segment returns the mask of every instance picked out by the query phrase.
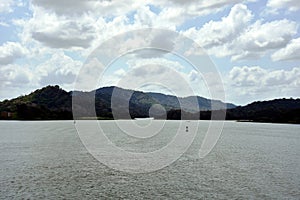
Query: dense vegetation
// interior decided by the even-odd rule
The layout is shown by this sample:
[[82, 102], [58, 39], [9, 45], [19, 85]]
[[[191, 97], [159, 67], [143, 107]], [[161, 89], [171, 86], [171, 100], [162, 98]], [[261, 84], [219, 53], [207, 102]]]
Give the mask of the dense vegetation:
[[[35, 120], [58, 119], [72, 119], [72, 112], [71, 107], [72, 101], [71, 97], [69, 93], [59, 88], [59, 86], [49, 86], [38, 90], [28, 95], [23, 96], [10, 100], [6, 100], [0, 103], [1, 118], [4, 119], [11, 118], [9, 119], [30, 120]], [[13, 113], [11, 117], [5, 116], [5, 112]]]
[[[114, 87], [105, 87], [89, 92], [83, 92], [79, 91], [67, 92], [56, 86], [47, 86], [30, 94], [13, 99], [0, 102], [0, 110], [1, 114], [0, 119], [33, 120], [66, 120], [76, 118], [89, 118], [97, 116], [100, 119], [118, 119], [142, 117], [149, 117], [149, 109], [156, 104], [162, 105], [166, 112], [165, 115], [156, 115], [155, 118], [180, 120], [181, 119], [199, 119], [208, 120], [212, 119], [211, 110], [213, 102], [215, 108], [213, 118], [215, 120], [222, 119], [233, 120], [263, 122], [288, 123], [300, 123], [300, 99], [281, 99], [259, 102], [254, 102], [245, 106], [236, 106], [232, 104], [226, 104], [220, 101], [207, 99], [202, 97], [192, 97], [178, 98], [175, 96], [156, 93], [147, 93]], [[76, 98], [78, 103], [73, 105], [80, 111], [77, 117], [72, 115], [72, 97]], [[118, 112], [112, 111], [112, 101], [115, 108]], [[95, 107], [90, 105], [95, 102]]]
[[[259, 122], [285, 123], [300, 123], [300, 99], [275, 99], [275, 100], [256, 102], [254, 102], [245, 106], [239, 106], [233, 109], [221, 110], [216, 112], [226, 112], [226, 120], [248, 121]], [[211, 118], [211, 111], [205, 111], [200, 113], [200, 118], [207, 120]]]

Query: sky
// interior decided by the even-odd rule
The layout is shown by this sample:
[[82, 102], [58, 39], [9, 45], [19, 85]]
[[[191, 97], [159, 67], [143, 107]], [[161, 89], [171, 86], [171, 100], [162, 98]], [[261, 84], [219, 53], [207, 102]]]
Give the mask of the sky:
[[[81, 70], [85, 66], [90, 55], [106, 41], [120, 34], [145, 28], [153, 28], [172, 31], [192, 40], [201, 47], [214, 65], [220, 75], [226, 96], [226, 101], [240, 105], [244, 105], [254, 101], [267, 100], [277, 98], [300, 98], [300, 0], [214, 0], [208, 1], [162, 0], [158, 1], [150, 0], [139, 1], [121, 0], [90, 0], [86, 1], [78, 0], [0, 0], [0, 100], [13, 98], [27, 94], [36, 89], [49, 85], [59, 85], [66, 90], [73, 90]], [[205, 88], [210, 80], [206, 80], [205, 76], [201, 79], [201, 73], [188, 64], [184, 58], [171, 53], [160, 53], [141, 50], [137, 53], [131, 52], [118, 56], [113, 63], [106, 67], [105, 74], [94, 76], [103, 76], [98, 86], [119, 85], [124, 87], [131, 88], [130, 82], [134, 82], [132, 89], [161, 92], [173, 94], [168, 85], [176, 87], [181, 91], [185, 91], [183, 81], [194, 90], [194, 94], [210, 98], [210, 89]], [[149, 84], [138, 87], [139, 80], [144, 80], [147, 74], [156, 84]], [[152, 42], [165, 42], [170, 40], [169, 35], [160, 35], [159, 40], [154, 38]], [[190, 50], [182, 54], [197, 54], [191, 45]], [[175, 39], [171, 42], [174, 47], [181, 42]], [[181, 96], [192, 95], [186, 91]], [[160, 81], [165, 82], [159, 86]], [[129, 45], [124, 41], [124, 46]]]

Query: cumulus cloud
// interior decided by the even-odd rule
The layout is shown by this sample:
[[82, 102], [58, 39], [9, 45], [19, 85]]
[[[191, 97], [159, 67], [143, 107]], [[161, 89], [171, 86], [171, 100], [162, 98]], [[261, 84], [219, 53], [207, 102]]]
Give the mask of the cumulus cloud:
[[232, 7], [230, 12], [228, 16], [221, 19], [221, 21], [211, 21], [203, 25], [202, 29], [197, 30], [196, 28], [192, 28], [184, 33], [189, 37], [196, 39], [203, 47], [208, 48], [215, 46], [222, 45], [233, 40], [247, 25], [249, 23], [253, 16], [250, 10], [248, 10], [246, 6], [241, 4], [238, 4]]
[[52, 84], [58, 84], [64, 87], [64, 88], [72, 86], [82, 64], [80, 61], [76, 61], [71, 58], [67, 56], [62, 52], [58, 52], [58, 53], [52, 55], [52, 57], [48, 60], [42, 64], [37, 67], [36, 72], [36, 77], [39, 77], [39, 84], [43, 86], [45, 85]]
[[207, 50], [209, 54], [219, 57], [223, 57], [230, 56], [232, 60], [250, 59], [262, 57], [268, 52], [282, 48], [286, 46], [297, 32], [298, 27], [297, 23], [286, 19], [280, 20], [276, 20], [269, 22], [255, 21], [257, 22], [252, 23], [253, 16], [250, 10], [245, 5], [237, 4], [231, 10], [228, 16], [224, 17], [219, 21], [211, 21], [207, 23], [199, 29], [191, 28], [183, 33], [194, 39]]
[[[186, 78], [185, 74], [179, 72], [173, 68], [163, 65], [150, 64], [148, 65], [136, 66], [126, 73], [126, 75], [119, 81], [117, 85], [124, 88], [138, 89], [142, 89], [146, 86], [148, 90], [155, 90], [159, 86], [163, 87], [168, 89], [179, 96], [186, 96], [192, 94], [189, 82]], [[167, 77], [173, 77], [171, 78], [165, 78]]]
[[271, 8], [274, 12], [275, 12], [280, 9], [288, 9], [290, 11], [296, 11], [300, 10], [300, 1], [298, 0], [269, 0], [267, 3], [267, 7]]
[[[31, 71], [30, 71], [28, 67], [21, 66], [13, 64], [10, 64], [0, 67], [0, 99], [6, 98], [10, 98], [18, 96], [21, 94], [24, 94], [24, 92], [28, 92], [30, 91], [31, 83], [33, 75]], [[27, 86], [26, 88], [23, 86]]]
[[[177, 38], [178, 40], [178, 35], [177, 33], [163, 30], [163, 29], [158, 31], [156, 30], [149, 29], [149, 32], [145, 36], [146, 31], [141, 32], [137, 32], [133, 38], [128, 41], [130, 42], [139, 41], [143, 41], [143, 46], [148, 47], [150, 48], [143, 49], [139, 49], [136, 51], [131, 53], [135, 56], [138, 58], [149, 58], [162, 57], [174, 50], [176, 45], [175, 42]], [[125, 43], [128, 47], [133, 45], [131, 45], [126, 41]]]
[[[186, 2], [180, 1], [138, 1], [134, 2], [127, 0], [121, 2], [117, 1], [97, 0], [88, 1], [70, 0], [65, 1], [49, 0], [33, 0], [31, 3], [32, 17], [28, 19], [14, 20], [14, 24], [20, 26], [23, 31], [19, 35], [23, 43], [30, 45], [32, 50], [35, 48], [40, 50], [48, 51], [43, 47], [79, 50], [85, 49], [87, 51], [83, 54], [87, 55], [102, 42], [114, 35], [131, 30], [148, 27], [155, 27], [166, 28], [174, 30], [188, 17], [199, 16], [216, 12], [216, 10], [224, 8], [237, 2], [238, 0], [201, 2], [195, 1]], [[161, 10], [157, 13], [150, 9], [150, 5], [159, 6]], [[160, 42], [167, 41], [163, 35]]]
[[58, 16], [52, 13], [45, 12], [45, 10], [34, 7], [33, 10], [34, 14], [33, 17], [28, 20], [15, 20], [14, 23], [22, 27], [23, 31], [20, 35], [24, 43], [32, 43], [32, 39], [41, 43], [46, 46], [53, 48], [65, 48], [80, 47], [84, 48], [88, 47], [95, 37], [95, 28], [93, 25], [94, 21], [86, 17], [82, 17], [82, 19], [77, 21], [77, 20], [63, 16]]
[[4, 65], [11, 64], [17, 59], [20, 58], [25, 55], [27, 50], [20, 44], [15, 42], [7, 42], [0, 46], [0, 65]]
[[185, 67], [181, 65], [178, 61], [175, 61], [169, 60], [165, 58], [150, 58], [146, 59], [134, 59], [128, 60], [127, 64], [128, 64], [130, 69], [132, 69], [148, 65], [160, 65], [164, 66], [171, 67], [176, 70], [179, 71], [185, 68]]
[[[121, 15], [125, 15], [131, 12], [137, 12], [138, 18], [134, 19], [138, 22], [148, 23], [152, 23], [153, 26], [162, 25], [167, 27], [171, 24], [181, 25], [187, 18], [191, 18], [197, 16], [201, 16], [218, 12], [230, 5], [240, 2], [239, 0], [225, 0], [199, 1], [191, 0], [193, 1], [170, 0], [172, 1], [166, 0], [158, 1], [154, 0], [140, 1], [122, 0], [124, 1], [96, 0], [83, 1], [79, 0], [67, 0], [63, 1], [55, 0], [32, 0], [33, 5], [55, 13], [58, 15], [71, 16], [88, 14], [92, 13], [102, 17], [116, 17]], [[146, 7], [149, 5], [153, 5], [158, 7], [161, 9], [157, 16], [153, 13], [149, 13]], [[153, 18], [157, 18], [156, 17], [160, 19], [153, 23]], [[248, 2], [252, 0], [244, 0], [244, 2]]]
[[[180, 71], [184, 68], [180, 63], [176, 61], [172, 61], [164, 58], [132, 58], [129, 54], [121, 59], [123, 60], [127, 60], [126, 64], [128, 67], [116, 69], [113, 73], [104, 73], [101, 79], [101, 86], [117, 85], [120, 87], [131, 89], [137, 89], [136, 86], [140, 87], [141, 86], [148, 81], [154, 83], [160, 83], [168, 81], [168, 78], [162, 82], [163, 77], [171, 77], [169, 73], [170, 71], [179, 73], [183, 75]], [[99, 79], [98, 73], [91, 73], [89, 80], [95, 79]], [[92, 66], [102, 66], [93, 59], [90, 63], [96, 63]], [[88, 64], [87, 67], [91, 66]], [[177, 82], [172, 79], [173, 81]], [[95, 67], [92, 68], [95, 69]]]
[[12, 7], [15, 3], [14, 0], [1, 0], [0, 3], [0, 13], [11, 12], [13, 11]]
[[[163, 9], [161, 16], [164, 18], [169, 18], [169, 19], [178, 21], [185, 17], [187, 18], [191, 18], [197, 16], [201, 16], [209, 14], [216, 13], [231, 5], [241, 2], [242, 1], [236, 0], [221, 0], [201, 1], [193, 0], [189, 1], [179, 0], [164, 0], [162, 1], [153, 1], [152, 3], [159, 6], [163, 8], [167, 8], [168, 9]], [[248, 2], [252, 0], [250, 0], [246, 0], [242, 2]]]
[[292, 38], [297, 32], [298, 27], [296, 22], [290, 21], [285, 19], [283, 20], [278, 20], [265, 23], [258, 21], [253, 24], [243, 33], [237, 39], [235, 42], [235, 50], [234, 54], [233, 59], [237, 59], [246, 58], [250, 56], [259, 57], [263, 56], [268, 50], [278, 49], [283, 47], [287, 45]]
[[244, 66], [242, 67], [234, 67], [229, 73], [228, 79], [226, 80], [227, 84], [227, 94], [232, 95], [234, 94], [236, 99], [240, 100], [242, 102], [249, 102], [254, 100], [270, 98], [276, 98], [294, 96], [300, 96], [300, 82], [298, 78], [300, 75], [300, 68], [296, 67], [290, 70], [268, 70], [263, 68], [259, 66]]
[[136, 9], [141, 5], [146, 5], [148, 1], [137, 1], [125, 0], [121, 1], [101, 0], [90, 0], [86, 1], [78, 0], [66, 0], [62, 1], [58, 0], [34, 0], [31, 2], [35, 5], [51, 11], [59, 15], [67, 15], [72, 16], [77, 15], [81, 15], [89, 13], [93, 13], [97, 14], [101, 16], [118, 16], [129, 12]]
[[29, 83], [29, 82], [31, 75], [26, 68], [21, 68], [20, 66], [14, 65], [8, 65], [0, 68], [1, 73], [0, 74], [1, 87], [10, 86], [14, 85], [15, 86], [21, 86], [21, 85]]
[[105, 66], [99, 61], [97, 57], [93, 57], [89, 59], [88, 59], [81, 69], [80, 70], [76, 79], [75, 88], [77, 90], [79, 90], [90, 91], [98, 88], [99, 86], [103, 81]]
[[[14, 10], [18, 7], [22, 7], [27, 4], [26, 3], [26, 2], [22, 0], [1, 0], [0, 3], [0, 14], [9, 14], [13, 12], [14, 12]], [[2, 15], [1, 18], [3, 17]]]
[[284, 48], [281, 49], [272, 54], [272, 58], [274, 61], [285, 60], [300, 60], [300, 38], [296, 38], [296, 39], [291, 40], [289, 44]]
[[192, 68], [182, 65], [180, 62], [163, 58], [150, 58], [144, 59], [138, 58], [140, 59], [132, 59], [127, 61], [128, 69], [123, 68], [116, 70], [113, 74], [109, 74], [103, 77], [104, 79], [104, 85], [116, 85], [120, 87], [131, 89], [136, 89], [151, 92], [163, 92], [167, 94], [176, 94], [180, 96], [187, 96], [195, 94], [204, 96], [208, 96], [210, 95], [205, 82], [202, 77], [200, 73]]
[[93, 12], [80, 15], [71, 16], [59, 15], [53, 12], [50, 12], [45, 8], [37, 6], [32, 6], [33, 17], [28, 19], [14, 20], [14, 24], [19, 26], [22, 30], [22, 31], [19, 35], [23, 43], [31, 44], [31, 47], [35, 47], [40, 49], [44, 47], [54, 48], [69, 49], [84, 52], [86, 51], [85, 55], [87, 55], [100, 44], [115, 35], [121, 34], [123, 32], [134, 30], [151, 26], [157, 19], [152, 11], [150, 11], [149, 6], [144, 6], [145, 13], [139, 11], [133, 14], [134, 21], [125, 15], [108, 18]]
[[253, 67], [249, 67], [245, 66], [243, 67], [235, 67], [230, 71], [229, 75], [231, 82], [232, 80], [231, 84], [238, 87], [243, 87], [254, 86], [259, 84], [263, 84], [261, 82], [264, 77], [267, 73], [267, 71], [257, 66]]
[[32, 32], [32, 38], [50, 47], [55, 48], [61, 48], [80, 47], [84, 48], [89, 47], [89, 46], [91, 42], [94, 38], [92, 31], [92, 27], [87, 25], [82, 24], [78, 24], [74, 22], [68, 22], [57, 24], [57, 27], [52, 27], [51, 30], [39, 30]]
[[244, 66], [242, 67], [235, 67], [230, 71], [229, 76], [232, 82], [230, 83], [234, 86], [241, 87], [261, 86], [259, 87], [254, 87], [258, 90], [256, 91], [263, 90], [264, 86], [271, 87], [276, 87], [282, 85], [300, 86], [297, 77], [299, 77], [300, 73], [300, 68], [294, 68], [290, 71], [286, 70], [267, 70], [262, 68], [258, 66], [248, 67], [249, 66]]
[[[32, 3], [36, 5], [52, 11], [60, 15], [68, 15], [81, 14], [90, 12], [94, 12], [102, 15], [103, 16], [118, 16], [129, 12], [135, 10], [143, 6], [151, 4], [163, 8], [169, 8], [162, 10], [162, 16], [165, 16], [167, 18], [176, 18], [174, 17], [181, 13], [175, 12], [171, 12], [175, 9], [182, 8], [182, 12], [186, 15], [191, 16], [199, 16], [214, 13], [223, 9], [227, 6], [240, 2], [239, 0], [222, 0], [200, 1], [193, 0], [189, 1], [179, 0], [167, 0], [157, 1], [153, 0], [141, 1], [137, 1], [125, 0], [121, 1], [99, 0], [91, 0], [87, 1], [75, 0], [67, 0], [63, 1], [55, 0], [33, 0]], [[250, 0], [246, 0], [243, 2], [252, 1]]]
[[7, 23], [2, 21], [1, 21], [0, 22], [0, 26], [7, 27], [11, 26]]

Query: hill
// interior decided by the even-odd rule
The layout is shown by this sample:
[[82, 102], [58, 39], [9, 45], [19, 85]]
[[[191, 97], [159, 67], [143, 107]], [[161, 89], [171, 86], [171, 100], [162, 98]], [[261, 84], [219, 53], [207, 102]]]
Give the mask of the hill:
[[10, 100], [6, 100], [0, 103], [0, 109], [1, 115], [0, 119], [7, 119], [30, 120], [35, 120], [58, 119], [72, 119], [72, 112], [71, 107], [72, 101], [71, 94], [59, 88], [59, 86], [48, 86], [41, 89], [36, 90], [28, 95], [23, 96]]
[[[114, 86], [101, 88], [90, 92], [75, 91], [67, 92], [57, 86], [48, 86], [41, 89], [39, 89], [27, 95], [10, 100], [6, 100], [0, 103], [0, 110], [1, 114], [0, 119], [36, 120], [67, 119], [72, 119], [72, 97], [79, 98], [81, 102], [79, 106], [81, 111], [80, 117], [93, 117], [93, 110], [88, 110], [93, 108], [93, 106], [89, 106], [91, 97], [95, 98], [95, 108], [97, 117], [104, 119], [111, 119], [113, 118], [111, 106], [112, 95], [115, 94], [113, 102], [120, 101], [114, 105], [121, 115], [113, 117], [115, 118], [129, 118], [126, 114], [129, 101], [129, 112], [131, 118], [140, 117], [149, 117], [149, 109], [155, 104], [161, 104], [167, 112], [174, 110], [182, 109], [186, 112], [196, 113], [202, 110], [211, 110], [211, 104], [214, 103], [214, 109], [229, 108], [233, 108], [236, 106], [232, 104], [227, 104], [217, 100], [211, 100], [201, 97], [182, 97], [178, 98], [175, 96], [158, 93], [148, 93], [119, 88]], [[197, 106], [193, 104], [193, 100], [197, 99]]]
[[[90, 92], [74, 91], [69, 92], [65, 91], [58, 86], [48, 86], [37, 90], [27, 95], [13, 99], [0, 102], [0, 119], [29, 120], [66, 120], [76, 118], [87, 118], [94, 117], [95, 113], [98, 119], [124, 119], [142, 117], [149, 117], [149, 110], [154, 104], [159, 104], [167, 111], [166, 115], [167, 119], [180, 120], [183, 113], [186, 119], [194, 119], [211, 120], [211, 105], [214, 104], [215, 112], [214, 120], [223, 119], [219, 117], [226, 113], [226, 120], [284, 123], [300, 123], [300, 99], [278, 99], [267, 101], [254, 102], [244, 106], [236, 106], [233, 104], [226, 103], [216, 100], [212, 100], [197, 96], [195, 97], [179, 97], [158, 93], [148, 92], [150, 93], [119, 88], [114, 86], [101, 88]], [[77, 116], [73, 116], [72, 110], [72, 98], [76, 99], [77, 104], [74, 105], [78, 111]], [[158, 114], [154, 117], [164, 119], [164, 116]], [[113, 102], [113, 108], [119, 111], [113, 115], [112, 104]], [[91, 99], [94, 99], [95, 106], [92, 105]]]
[[254, 102], [242, 107], [237, 107], [234, 109], [228, 109], [226, 114], [226, 119], [231, 120], [246, 120], [258, 122], [262, 122], [285, 123], [300, 123], [300, 99], [274, 99], [276, 100]]
[[[245, 106], [239, 106], [235, 108], [225, 110], [221, 110], [215, 111], [217, 116], [222, 113], [226, 112], [226, 120], [248, 121], [257, 122], [280, 123], [295, 123], [300, 124], [300, 99], [286, 99], [276, 99], [268, 101], [260, 101], [251, 103]], [[211, 120], [211, 111], [204, 111], [199, 113], [200, 119], [205, 120]]]

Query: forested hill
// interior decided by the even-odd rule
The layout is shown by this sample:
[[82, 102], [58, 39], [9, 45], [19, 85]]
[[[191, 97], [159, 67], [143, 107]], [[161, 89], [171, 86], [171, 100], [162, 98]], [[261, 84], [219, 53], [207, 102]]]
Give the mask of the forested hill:
[[226, 118], [232, 120], [246, 120], [260, 122], [286, 123], [300, 123], [300, 99], [274, 99], [276, 100], [254, 102], [245, 106], [239, 107], [234, 108], [236, 109], [228, 109]]
[[[225, 110], [221, 110], [215, 111], [215, 115], [218, 116], [218, 112], [222, 113], [226, 112], [226, 120], [246, 121], [259, 122], [283, 123], [295, 123], [300, 124], [300, 99], [275, 99], [268, 101], [259, 101], [251, 103], [245, 106], [239, 106], [235, 108]], [[211, 120], [211, 111], [203, 111], [199, 113], [200, 119], [207, 120]]]
[[[211, 110], [212, 102], [214, 106], [213, 109], [232, 108], [237, 107], [232, 104], [227, 104], [217, 100], [212, 100], [197, 96], [198, 97], [187, 97], [183, 98], [159, 93], [148, 93], [119, 88], [113, 86], [109, 87], [100, 88], [94, 91], [88, 92], [75, 91], [67, 92], [62, 89], [58, 86], [49, 86], [39, 89], [27, 95], [16, 98], [11, 100], [7, 100], [0, 102], [1, 119], [37, 120], [66, 119], [72, 119], [72, 96], [80, 97], [84, 97], [87, 95], [95, 95], [95, 109], [98, 117], [104, 119], [112, 119], [111, 100], [113, 91], [117, 93], [119, 99], [126, 98], [126, 96], [131, 96], [129, 103], [130, 114], [132, 118], [139, 117], [148, 117], [150, 108], [155, 104], [160, 104], [168, 111], [182, 109], [185, 111], [194, 113], [200, 110]], [[84, 106], [82, 111], [87, 115], [81, 117], [91, 117], [89, 113], [84, 111]], [[193, 102], [196, 98], [198, 105], [196, 107]]]
[[36, 90], [28, 95], [22, 96], [11, 100], [7, 100], [0, 102], [1, 119], [31, 120], [51, 120], [58, 119], [56, 120], [72, 119], [72, 100], [71, 93], [63, 90], [57, 86], [48, 86], [41, 89]]
[[[0, 119], [11, 120], [64, 120], [73, 119], [72, 108], [72, 97], [84, 97], [87, 95], [94, 95], [95, 101], [95, 109], [98, 119], [117, 119], [112, 115], [111, 102], [112, 94], [117, 91], [119, 101], [130, 96], [129, 105], [129, 118], [144, 117], [149, 117], [149, 110], [153, 105], [158, 104], [162, 105], [167, 112], [167, 119], [171, 119], [180, 120], [182, 111], [193, 119], [198, 118], [196, 119], [211, 120], [211, 105], [214, 104], [215, 112], [226, 113], [226, 120], [248, 121], [263, 122], [286, 123], [300, 123], [300, 99], [278, 99], [267, 101], [254, 102], [244, 106], [236, 106], [233, 104], [226, 103], [216, 100], [211, 100], [201, 97], [179, 97], [157, 93], [148, 93], [130, 90], [114, 87], [108, 87], [100, 88], [94, 91], [89, 92], [73, 91], [69, 92], [65, 91], [58, 86], [48, 86], [35, 91], [27, 95], [13, 99], [0, 102]], [[80, 117], [85, 118], [94, 117], [83, 107], [80, 109], [83, 111]], [[120, 104], [120, 109], [126, 109], [126, 105]], [[197, 99], [197, 107], [192, 102], [193, 99]], [[84, 106], [90, 102], [83, 102]], [[158, 116], [155, 118], [163, 118], [163, 116]], [[123, 119], [128, 117], [118, 117]]]

